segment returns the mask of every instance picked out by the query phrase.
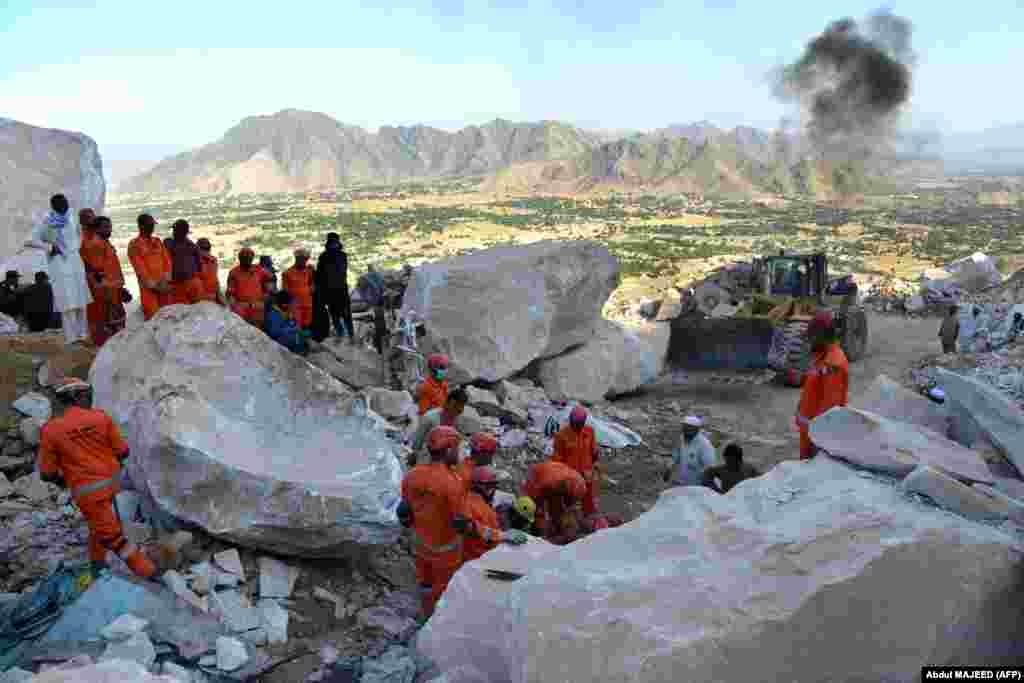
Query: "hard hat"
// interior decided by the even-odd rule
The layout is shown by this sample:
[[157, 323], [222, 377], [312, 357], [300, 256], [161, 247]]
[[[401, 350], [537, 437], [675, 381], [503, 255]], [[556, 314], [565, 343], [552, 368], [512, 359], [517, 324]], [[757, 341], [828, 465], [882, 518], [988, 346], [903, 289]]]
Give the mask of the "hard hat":
[[566, 480], [567, 484], [567, 494], [574, 499], [582, 499], [586, 493], [586, 484], [582, 476], [577, 475]]
[[435, 452], [458, 447], [460, 442], [460, 435], [453, 427], [447, 426], [440, 426], [435, 428], [429, 433], [427, 447], [429, 451]]
[[491, 432], [476, 432], [471, 436], [470, 443], [470, 449], [471, 453], [475, 454], [479, 453], [492, 455], [496, 452], [498, 445], [496, 437]]
[[581, 426], [587, 421], [588, 414], [585, 408], [581, 405], [576, 405], [572, 410], [569, 416], [569, 421], [572, 426]]
[[478, 466], [473, 469], [472, 474], [472, 484], [479, 485], [497, 486], [498, 482], [497, 474], [493, 468], [489, 466]]
[[443, 354], [432, 354], [428, 361], [428, 367], [431, 369], [447, 369], [449, 364], [449, 360], [447, 356]]
[[807, 336], [812, 337], [831, 328], [834, 323], [834, 318], [831, 312], [827, 311], [819, 311], [814, 317], [807, 327]]
[[536, 506], [532, 498], [525, 496], [520, 496], [514, 501], [513, 506], [514, 510], [522, 517], [527, 520], [532, 524], [535, 520]]

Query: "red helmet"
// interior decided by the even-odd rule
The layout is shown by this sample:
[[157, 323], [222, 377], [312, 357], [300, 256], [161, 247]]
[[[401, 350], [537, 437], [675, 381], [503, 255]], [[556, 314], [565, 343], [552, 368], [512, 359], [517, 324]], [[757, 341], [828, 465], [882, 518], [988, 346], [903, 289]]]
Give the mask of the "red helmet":
[[572, 410], [569, 416], [569, 421], [572, 426], [579, 428], [583, 426], [588, 418], [588, 414], [585, 408], [580, 405], [576, 405]]
[[432, 370], [435, 369], [447, 369], [449, 364], [449, 360], [446, 354], [432, 354], [428, 360], [428, 368]]
[[823, 332], [832, 328], [834, 323], [834, 318], [831, 312], [827, 311], [819, 311], [808, 325], [806, 333], [808, 337], [813, 337]]
[[497, 486], [498, 482], [497, 474], [493, 468], [489, 466], [478, 466], [473, 469], [472, 474], [472, 482], [474, 485]]
[[460, 435], [453, 427], [447, 426], [440, 426], [431, 430], [428, 436], [427, 448], [431, 453], [458, 447], [461, 439]]
[[496, 451], [498, 447], [498, 443], [496, 437], [491, 432], [476, 432], [471, 436], [470, 443], [470, 450], [472, 455], [480, 454], [487, 455], [493, 455]]
[[578, 475], [565, 480], [566, 484], [566, 492], [569, 497], [579, 500], [583, 498], [586, 493], [586, 484], [582, 476]]
[[249, 247], [243, 247], [238, 253], [239, 258], [246, 255], [251, 258], [255, 258], [255, 254], [254, 250]]

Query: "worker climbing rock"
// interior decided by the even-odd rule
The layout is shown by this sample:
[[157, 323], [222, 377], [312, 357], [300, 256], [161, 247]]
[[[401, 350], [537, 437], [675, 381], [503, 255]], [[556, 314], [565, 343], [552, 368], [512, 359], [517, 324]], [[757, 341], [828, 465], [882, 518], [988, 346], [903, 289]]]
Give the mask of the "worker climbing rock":
[[460, 463], [457, 470], [467, 489], [471, 489], [472, 478], [474, 469], [479, 467], [490, 466], [493, 462], [498, 445], [496, 437], [491, 432], [475, 432], [470, 439], [470, 456]]
[[536, 518], [535, 522], [539, 532], [546, 538], [552, 538], [562, 533], [561, 525], [566, 511], [574, 506], [584, 498], [587, 489], [585, 481], [581, 475], [570, 467], [560, 462], [547, 461], [531, 466], [528, 472], [527, 479], [523, 486], [522, 494], [531, 498], [536, 503]]
[[472, 467], [471, 480], [471, 488], [467, 496], [464, 514], [466, 519], [464, 523], [460, 521], [457, 525], [463, 527], [466, 536], [464, 548], [464, 562], [475, 560], [502, 542], [517, 545], [527, 542], [528, 538], [526, 533], [513, 529], [503, 532], [500, 525], [498, 515], [492, 505], [498, 482], [496, 472], [489, 466]]
[[416, 574], [421, 596], [423, 616], [429, 617], [452, 576], [463, 562], [463, 539], [456, 527], [457, 519], [464, 519], [466, 491], [461, 480], [453, 468], [457, 464], [460, 436], [453, 427], [441, 426], [431, 431], [426, 442], [431, 458], [430, 464], [418, 465], [407, 474], [401, 485], [402, 503], [399, 511], [402, 521], [412, 528], [416, 562]]
[[428, 360], [428, 375], [418, 386], [416, 390], [416, 397], [419, 415], [423, 415], [432, 409], [442, 407], [447, 399], [449, 387], [447, 377], [449, 361], [447, 356], [442, 354], [432, 354]]
[[442, 407], [432, 409], [420, 417], [413, 427], [409, 442], [412, 449], [407, 462], [411, 468], [418, 462], [424, 464], [430, 461], [429, 453], [425, 453], [428, 436], [434, 428], [441, 426], [455, 426], [456, 422], [463, 412], [469, 396], [463, 387], [458, 387], [447, 395]]
[[121, 557], [133, 572], [143, 578], [153, 578], [159, 570], [150, 558], [125, 538], [114, 504], [115, 497], [120, 490], [121, 462], [129, 456], [129, 448], [110, 416], [101, 411], [84, 407], [88, 403], [91, 386], [81, 381], [69, 378], [56, 392], [60, 404], [67, 407], [62, 416], [50, 419], [42, 428], [38, 464], [41, 479], [69, 489], [73, 499], [87, 522], [89, 530], [89, 555], [95, 571], [104, 568], [108, 549]]
[[849, 371], [848, 359], [839, 344], [832, 314], [828, 312], [819, 312], [808, 326], [807, 333], [811, 340], [811, 350], [813, 361], [805, 377], [795, 422], [800, 434], [800, 459], [811, 459], [817, 451], [809, 436], [810, 421], [834, 407], [848, 405]]
[[587, 490], [583, 500], [583, 514], [593, 515], [597, 509], [596, 503], [597, 475], [601, 473], [597, 461], [599, 456], [596, 437], [593, 428], [586, 424], [589, 415], [583, 406], [577, 405], [570, 412], [568, 424], [555, 434], [552, 461], [564, 463], [580, 474], [586, 482]]

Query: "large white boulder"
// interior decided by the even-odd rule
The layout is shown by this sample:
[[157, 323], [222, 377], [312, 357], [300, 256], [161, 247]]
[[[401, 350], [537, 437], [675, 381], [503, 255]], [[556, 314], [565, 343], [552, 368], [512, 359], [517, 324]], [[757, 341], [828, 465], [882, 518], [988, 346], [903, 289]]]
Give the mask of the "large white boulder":
[[[432, 618], [418, 634], [417, 647], [436, 662], [452, 683], [493, 683], [709, 681], [868, 682], [917, 680], [922, 665], [1019, 663], [1024, 637], [1016, 625], [1023, 608], [1011, 596], [1018, 585], [1022, 547], [1011, 534], [906, 498], [891, 484], [864, 477], [837, 461], [819, 458], [808, 462], [784, 462], [759, 479], [745, 481], [723, 497], [703, 487], [675, 487], [662, 494], [654, 508], [622, 527], [602, 531], [562, 548], [539, 542], [515, 548], [501, 547], [462, 567], [452, 580]], [[488, 567], [526, 573], [516, 582], [492, 581], [482, 574]]]
[[35, 270], [45, 270], [45, 259], [34, 258], [39, 250], [21, 250], [32, 230], [49, 212], [49, 199], [54, 193], [66, 194], [75, 214], [79, 208], [91, 207], [101, 213], [105, 200], [105, 184], [97, 144], [86, 135], [61, 130], [42, 128], [0, 117], [0, 239], [0, 273], [12, 269], [20, 271], [23, 281], [32, 282]]
[[967, 518], [981, 521], [1003, 519], [1009, 517], [1011, 507], [1007, 500], [963, 484], [933, 467], [922, 465], [914, 470], [900, 483], [900, 487], [906, 492], [924, 495], [940, 506]]
[[883, 373], [861, 394], [850, 402], [850, 407], [874, 413], [883, 417], [924, 427], [946, 436], [948, 425], [947, 412], [945, 408], [901, 386]]
[[996, 447], [1007, 457], [1020, 473], [1024, 473], [1024, 413], [1010, 400], [996, 389], [974, 378], [964, 376], [938, 368], [937, 373], [938, 384], [945, 390], [948, 401], [967, 412], [973, 421]]
[[144, 325], [118, 334], [101, 349], [90, 372], [96, 404], [125, 426], [132, 453], [128, 469], [134, 484], [150, 495], [164, 511], [228, 540], [280, 554], [310, 557], [343, 555], [350, 543], [392, 544], [400, 533], [395, 515], [402, 472], [394, 448], [372, 417], [359, 417], [350, 393], [341, 384], [222, 307], [207, 303], [165, 308]]
[[579, 400], [593, 402], [634, 391], [644, 385], [656, 381], [664, 369], [670, 334], [670, 325], [657, 323], [634, 327], [628, 327], [613, 321], [601, 320], [594, 338], [581, 346], [557, 357], [540, 361], [537, 366], [537, 377], [550, 397], [556, 400]]
[[835, 407], [811, 421], [810, 436], [812, 441], [831, 455], [871, 470], [899, 477], [906, 476], [919, 465], [931, 465], [962, 481], [969, 482], [993, 483], [994, 478], [980, 454], [962, 446], [927, 428], [886, 418], [873, 413], [853, 408]]
[[52, 670], [44, 673], [38, 674], [30, 679], [30, 683], [181, 683], [178, 679], [165, 675], [154, 675], [136, 661], [120, 660], [116, 659], [101, 662], [82, 667]]
[[479, 379], [491, 382], [510, 376], [538, 358], [551, 357], [592, 338], [603, 306], [620, 281], [619, 264], [605, 246], [591, 241], [543, 241], [521, 246], [498, 247], [419, 266], [404, 295], [402, 315], [414, 311], [425, 323], [427, 335], [420, 347], [449, 354], [451, 381], [461, 383]]

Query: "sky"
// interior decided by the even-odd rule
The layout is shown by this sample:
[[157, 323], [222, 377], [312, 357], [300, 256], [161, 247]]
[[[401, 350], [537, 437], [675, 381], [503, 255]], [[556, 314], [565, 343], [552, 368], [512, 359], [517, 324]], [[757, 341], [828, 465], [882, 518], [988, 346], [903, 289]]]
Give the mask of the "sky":
[[[96, 139], [105, 158], [150, 159], [215, 141], [243, 117], [294, 108], [324, 112], [345, 123], [367, 127], [422, 123], [452, 130], [499, 117], [519, 121], [558, 119], [589, 128], [635, 131], [707, 119], [721, 126], [750, 125], [771, 128], [797, 113], [772, 97], [771, 70], [798, 58], [805, 44], [834, 20], [848, 16], [860, 19], [880, 8], [877, 2], [727, 0], [654, 2], [650, 0], [522, 0], [411, 2], [235, 2], [231, 0], [60, 2], [5, 1], [0, 8], [0, 115], [33, 124], [84, 132]], [[1024, 88], [1019, 88], [1024, 42], [1011, 28], [1024, 26], [1024, 2], [988, 0], [975, 4], [911, 0], [881, 7], [912, 21], [917, 59], [906, 125], [948, 132], [976, 131], [1024, 119]]]

